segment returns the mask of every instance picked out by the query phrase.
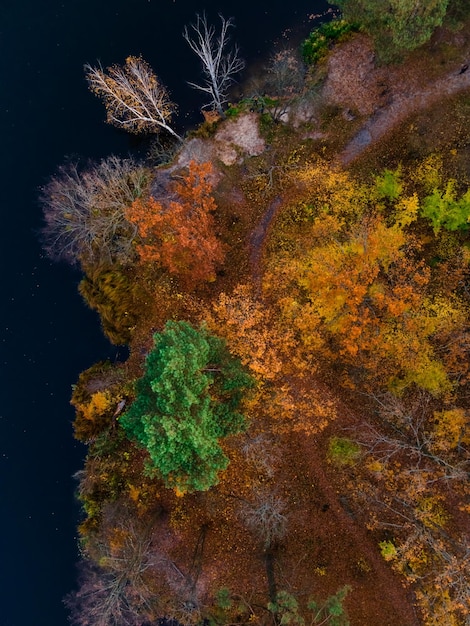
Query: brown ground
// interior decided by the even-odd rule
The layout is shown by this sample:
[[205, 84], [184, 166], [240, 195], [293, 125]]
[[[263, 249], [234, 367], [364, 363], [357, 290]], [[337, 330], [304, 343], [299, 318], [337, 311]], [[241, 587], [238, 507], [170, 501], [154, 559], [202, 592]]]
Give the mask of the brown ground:
[[[353, 588], [345, 603], [352, 626], [419, 626], [420, 622], [413, 601], [412, 593], [381, 557], [378, 548], [378, 538], [364, 526], [353, 510], [345, 474], [325, 461], [325, 436], [308, 436], [299, 432], [288, 432], [273, 439], [283, 454], [275, 463], [275, 473], [270, 477], [250, 471], [239, 452], [239, 445], [227, 451], [231, 457], [231, 463], [219, 487], [206, 493], [185, 496], [184, 501], [171, 504], [172, 514], [171, 531], [174, 535], [169, 555], [183, 571], [193, 573], [200, 533], [204, 529], [204, 548], [201, 557], [201, 569], [195, 585], [199, 599], [208, 601], [221, 587], [228, 587], [234, 595], [250, 605], [253, 612], [252, 622], [269, 623], [265, 608], [271, 594], [277, 590], [286, 590], [294, 594], [303, 605], [312, 595], [317, 600], [324, 600], [346, 584]], [[244, 502], [252, 500], [258, 488], [273, 493], [284, 501], [288, 533], [272, 550], [273, 578], [269, 577], [266, 566], [267, 550], [247, 529], [240, 514]], [[335, 431], [351, 424], [351, 413], [346, 408], [334, 423]], [[309, 384], [319, 386], [313, 377]], [[330, 394], [323, 386], [323, 394]]]
[[463, 31], [454, 34], [439, 30], [426, 52], [415, 52], [399, 66], [377, 67], [374, 62], [374, 54], [368, 38], [360, 36], [354, 38], [336, 51], [329, 61], [327, 80], [322, 94], [328, 103], [341, 107], [346, 115], [365, 118], [361, 128], [338, 156], [339, 163], [346, 166], [357, 157], [370, 145], [376, 142], [414, 112], [427, 108], [443, 98], [466, 90], [470, 85], [470, 37]]

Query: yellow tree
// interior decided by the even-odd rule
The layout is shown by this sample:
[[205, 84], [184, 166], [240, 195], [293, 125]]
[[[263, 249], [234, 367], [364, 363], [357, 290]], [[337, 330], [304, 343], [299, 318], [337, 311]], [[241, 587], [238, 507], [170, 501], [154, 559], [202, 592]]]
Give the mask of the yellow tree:
[[[459, 302], [431, 295], [429, 291], [430, 269], [419, 257], [419, 245], [407, 229], [417, 216], [418, 200], [416, 196], [401, 197], [397, 200], [393, 214], [385, 218], [381, 207], [371, 206], [373, 197], [359, 188], [356, 215], [353, 208], [354, 187], [348, 179], [336, 176], [337, 182], [344, 182], [346, 199], [339, 203], [329, 200], [324, 183], [319, 185], [315, 171], [309, 170], [302, 176], [309, 182], [313, 180], [324, 198], [310, 227], [310, 237], [304, 236], [303, 249], [296, 250], [296, 256], [286, 255], [282, 261], [275, 259], [265, 281], [267, 293], [275, 294], [285, 321], [298, 329], [304, 345], [332, 360], [341, 360], [351, 365], [361, 367], [375, 379], [379, 379], [399, 391], [413, 382], [435, 394], [450, 390], [450, 385], [443, 364], [436, 356], [432, 340], [436, 335], [462, 323], [463, 315]], [[341, 189], [331, 193], [331, 198], [341, 193]]]

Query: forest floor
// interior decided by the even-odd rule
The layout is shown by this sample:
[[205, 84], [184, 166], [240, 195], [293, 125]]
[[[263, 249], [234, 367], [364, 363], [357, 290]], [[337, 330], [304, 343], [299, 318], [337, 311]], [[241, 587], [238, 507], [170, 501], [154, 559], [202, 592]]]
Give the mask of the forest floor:
[[363, 121], [359, 129], [337, 156], [338, 162], [345, 166], [360, 155], [368, 146], [376, 142], [414, 112], [425, 109], [437, 101], [466, 89], [470, 86], [470, 38], [464, 29], [454, 33], [438, 29], [427, 48], [414, 51], [398, 65], [381, 66], [376, 64], [374, 52], [369, 39], [364, 36], [356, 36], [335, 50], [328, 61], [327, 76], [322, 92], [322, 97], [326, 103], [343, 109], [343, 114], [352, 120], [359, 118]]

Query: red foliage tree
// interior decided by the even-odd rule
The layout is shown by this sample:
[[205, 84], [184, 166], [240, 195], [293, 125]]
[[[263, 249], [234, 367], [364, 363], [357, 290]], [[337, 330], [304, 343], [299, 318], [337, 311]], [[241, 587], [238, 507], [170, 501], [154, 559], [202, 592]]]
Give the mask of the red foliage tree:
[[140, 240], [137, 246], [137, 251], [142, 262], [157, 262], [178, 278], [186, 285], [215, 280], [216, 267], [222, 263], [224, 258], [224, 249], [214, 232], [215, 227], [213, 213], [217, 207], [212, 195], [213, 185], [211, 179], [212, 167], [209, 162], [200, 164], [191, 160], [187, 175], [183, 177], [182, 181], [174, 184], [172, 191], [177, 199], [166, 202], [158, 201], [151, 197], [146, 202], [138, 198], [127, 211], [127, 219], [137, 227]]

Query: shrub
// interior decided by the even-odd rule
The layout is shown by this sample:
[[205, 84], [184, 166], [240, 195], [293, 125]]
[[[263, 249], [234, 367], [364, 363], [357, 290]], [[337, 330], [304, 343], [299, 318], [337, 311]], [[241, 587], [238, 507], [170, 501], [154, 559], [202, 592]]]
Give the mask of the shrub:
[[136, 321], [136, 316], [134, 312], [136, 303], [135, 288], [126, 274], [115, 269], [99, 269], [89, 271], [79, 284], [79, 291], [90, 308], [96, 310], [100, 316], [103, 330], [108, 339], [115, 345], [124, 345], [130, 342], [132, 331]]
[[394, 171], [386, 168], [380, 175], [376, 177], [375, 182], [376, 191], [377, 195], [380, 199], [384, 198], [393, 201], [398, 199], [402, 193], [403, 187], [401, 180], [401, 169], [399, 168]]
[[455, 189], [455, 181], [450, 180], [443, 191], [439, 189], [434, 189], [433, 193], [423, 199], [421, 215], [430, 220], [435, 234], [436, 234], [443, 228], [450, 231], [466, 231], [469, 229], [470, 215], [470, 190], [463, 194], [461, 198], [457, 200]]
[[314, 29], [302, 44], [301, 50], [304, 61], [309, 65], [314, 65], [323, 59], [334, 44], [338, 42], [343, 41], [353, 32], [358, 30], [357, 25], [348, 21], [335, 19], [330, 22], [324, 23], [318, 28]]
[[328, 450], [328, 457], [330, 461], [336, 465], [345, 466], [354, 465], [360, 454], [360, 446], [349, 438], [343, 437], [335, 437], [330, 438]]

